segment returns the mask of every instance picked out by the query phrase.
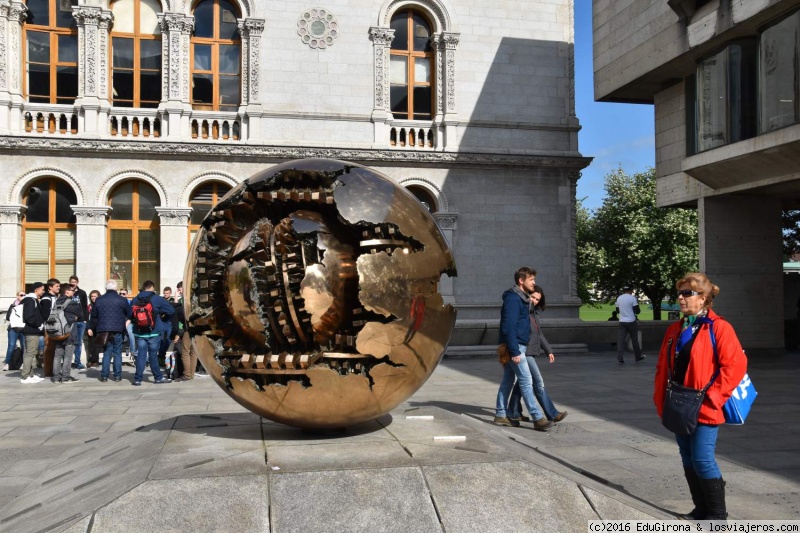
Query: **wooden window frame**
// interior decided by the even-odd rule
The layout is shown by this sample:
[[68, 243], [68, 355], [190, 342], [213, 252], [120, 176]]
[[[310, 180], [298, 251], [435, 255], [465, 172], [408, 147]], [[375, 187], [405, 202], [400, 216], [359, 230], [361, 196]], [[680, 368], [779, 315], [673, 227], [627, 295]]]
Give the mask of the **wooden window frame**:
[[[205, 1], [213, 2], [213, 37], [196, 37], [193, 32], [190, 41], [190, 81], [193, 87], [195, 74], [212, 75], [212, 104], [201, 103], [195, 104], [193, 88], [190, 92], [190, 99], [193, 110], [201, 110], [220, 111], [220, 77], [234, 77], [228, 74], [221, 74], [219, 68], [219, 50], [221, 45], [231, 45], [239, 47], [239, 73], [236, 77], [239, 81], [239, 103], [235, 106], [238, 108], [241, 104], [242, 90], [241, 86], [242, 80], [242, 42], [241, 37], [237, 40], [219, 38], [219, 31], [221, 11], [218, 0], [203, 0], [195, 3], [192, 10], [192, 15], [199, 4]], [[195, 45], [202, 45], [211, 46], [211, 70], [200, 70], [195, 68]], [[237, 19], [241, 17], [240, 13], [236, 13]], [[231, 2], [234, 8], [239, 8]]]
[[[107, 279], [111, 279], [112, 273], [112, 248], [111, 244], [112, 230], [129, 230], [131, 234], [131, 270], [130, 287], [125, 287], [129, 292], [138, 293], [140, 287], [144, 280], [139, 280], [139, 264], [144, 262], [159, 265], [160, 261], [160, 250], [157, 258], [153, 261], [139, 261], [139, 230], [160, 232], [160, 221], [158, 215], [151, 221], [139, 221], [139, 202], [139, 185], [143, 183], [153, 189], [152, 185], [140, 180], [131, 180], [118, 183], [108, 196], [108, 205], [111, 206], [115, 191], [120, 187], [128, 183], [132, 183], [132, 220], [109, 220], [107, 226]], [[159, 280], [155, 279], [153, 280], [158, 286]], [[125, 263], [119, 260], [115, 263]]]
[[[141, 34], [141, 0], [134, 0], [134, 33], [111, 31], [111, 45], [109, 49], [108, 65], [111, 82], [109, 86], [109, 92], [108, 96], [113, 106], [141, 108], [141, 72], [156, 72], [156, 69], [141, 69], [141, 50], [140, 41], [147, 40], [162, 42], [163, 34]], [[113, 54], [114, 38], [123, 38], [133, 40], [133, 68], [115, 68], [113, 64]], [[121, 100], [115, 99], [113, 94], [114, 88], [113, 77], [115, 71], [133, 72], [133, 100]], [[146, 101], [153, 104], [150, 108], [157, 108], [164, 96], [162, 93], [160, 101]], [[163, 76], [163, 55], [161, 58], [162, 64], [157, 70], [159, 77]], [[114, 1], [110, 7], [113, 13]], [[161, 79], [158, 86], [161, 87]]]
[[[432, 120], [436, 112], [435, 104], [436, 98], [434, 82], [435, 78], [434, 73], [436, 65], [435, 60], [435, 50], [429, 52], [413, 50], [413, 32], [414, 26], [413, 13], [421, 16], [427, 23], [432, 35], [434, 30], [434, 26], [431, 22], [430, 18], [424, 12], [411, 8], [404, 8], [395, 13], [392, 17], [392, 21], [397, 15], [406, 14], [407, 30], [407, 36], [406, 50], [400, 50], [390, 49], [390, 56], [396, 56], [405, 57], [407, 61], [407, 78], [408, 118], [402, 120]], [[414, 118], [414, 87], [430, 87], [431, 91], [430, 117], [420, 118]], [[419, 83], [415, 81], [415, 58], [428, 58], [430, 66], [430, 83]]]
[[[34, 183], [41, 184], [43, 179], [48, 181], [48, 222], [29, 222], [23, 219], [22, 228], [22, 265], [21, 272], [22, 284], [24, 287], [26, 283], [25, 276], [25, 265], [29, 263], [36, 264], [43, 264], [39, 261], [26, 261], [25, 252], [25, 241], [28, 229], [48, 230], [48, 279], [55, 277], [56, 269], [56, 264], [72, 264], [74, 268], [77, 257], [77, 250], [72, 260], [56, 260], [56, 232], [59, 230], [71, 230], [76, 231], [77, 225], [72, 222], [63, 223], [56, 222], [56, 186], [59, 181], [64, 181], [54, 177], [39, 179]], [[23, 204], [27, 206], [28, 193], [26, 192], [23, 198]], [[46, 280], [32, 280], [35, 281], [40, 281], [44, 282]]]
[[[23, 26], [23, 37], [22, 58], [25, 69], [25, 81], [23, 89], [23, 97], [27, 100], [31, 97], [30, 86], [30, 79], [28, 65], [28, 32], [47, 33], [49, 38], [50, 46], [50, 85], [49, 104], [58, 104], [57, 87], [57, 79], [58, 67], [73, 67], [78, 70], [78, 62], [67, 62], [59, 61], [58, 56], [59, 45], [58, 37], [62, 35], [70, 35], [76, 37], [76, 47], [80, 45], [77, 43], [78, 35], [77, 28], [65, 28], [56, 25], [59, 0], [49, 0], [48, 4], [49, 10], [49, 24], [45, 26], [26, 22]], [[39, 98], [45, 97], [47, 95], [34, 94], [33, 96]], [[71, 102], [60, 102], [68, 105], [77, 99], [77, 95]]]

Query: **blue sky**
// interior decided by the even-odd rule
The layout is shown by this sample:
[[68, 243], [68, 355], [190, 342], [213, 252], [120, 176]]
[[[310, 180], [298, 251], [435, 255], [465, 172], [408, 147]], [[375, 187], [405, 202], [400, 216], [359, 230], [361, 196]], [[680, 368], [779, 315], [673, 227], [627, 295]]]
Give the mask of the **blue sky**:
[[644, 171], [648, 166], [655, 166], [654, 109], [653, 105], [608, 103], [594, 102], [593, 73], [592, 33], [591, 13], [592, 0], [575, 0], [575, 42], [576, 112], [582, 126], [579, 136], [579, 150], [585, 156], [595, 158], [591, 165], [583, 171], [577, 187], [577, 199], [586, 198], [583, 205], [593, 210], [601, 205], [604, 196], [603, 179], [607, 173], [620, 166], [628, 173]]

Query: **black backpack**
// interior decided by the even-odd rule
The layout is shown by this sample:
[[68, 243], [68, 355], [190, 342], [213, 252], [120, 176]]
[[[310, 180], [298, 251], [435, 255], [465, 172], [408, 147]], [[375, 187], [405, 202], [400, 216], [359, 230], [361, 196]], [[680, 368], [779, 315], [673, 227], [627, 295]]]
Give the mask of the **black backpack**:
[[135, 333], [143, 334], [152, 333], [155, 327], [155, 319], [151, 300], [154, 295], [153, 293], [146, 298], [137, 297], [133, 306], [132, 307], [132, 324]]

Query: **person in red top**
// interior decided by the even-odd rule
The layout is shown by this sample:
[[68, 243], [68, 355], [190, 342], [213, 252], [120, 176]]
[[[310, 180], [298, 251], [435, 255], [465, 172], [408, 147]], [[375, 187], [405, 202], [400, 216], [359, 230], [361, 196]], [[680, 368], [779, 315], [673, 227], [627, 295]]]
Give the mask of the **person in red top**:
[[[682, 518], [694, 520], [725, 520], [727, 516], [725, 500], [725, 483], [715, 459], [715, 448], [719, 426], [725, 422], [722, 408], [746, 373], [747, 361], [745, 354], [732, 326], [712, 310], [713, 299], [719, 292], [719, 287], [711, 283], [704, 273], [690, 273], [676, 283], [682, 319], [670, 325], [663, 340], [656, 369], [653, 400], [660, 418], [662, 414], [668, 379], [695, 390], [705, 388], [718, 368], [719, 372], [707, 391], [699, 412], [697, 429], [688, 436], [675, 435], [693, 502], [695, 508]], [[717, 349], [715, 357], [709, 328], [713, 328]]]

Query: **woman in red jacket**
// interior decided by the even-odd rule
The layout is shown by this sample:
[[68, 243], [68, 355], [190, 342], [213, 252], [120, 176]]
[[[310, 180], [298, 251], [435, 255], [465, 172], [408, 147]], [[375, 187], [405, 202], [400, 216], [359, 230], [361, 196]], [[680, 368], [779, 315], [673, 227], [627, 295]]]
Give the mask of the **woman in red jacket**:
[[[668, 379], [687, 387], [702, 389], [707, 385], [718, 368], [719, 373], [707, 391], [699, 412], [697, 429], [688, 436], [676, 436], [686, 478], [695, 508], [683, 518], [695, 520], [725, 520], [727, 516], [725, 501], [725, 484], [715, 459], [715, 449], [719, 425], [724, 423], [723, 406], [746, 373], [747, 359], [732, 326], [711, 310], [714, 297], [719, 293], [719, 287], [711, 283], [704, 273], [690, 273], [676, 283], [680, 308], [684, 318], [668, 327], [662, 344], [655, 374], [654, 403], [661, 418]], [[717, 350], [715, 357], [709, 328], [713, 328]]]

